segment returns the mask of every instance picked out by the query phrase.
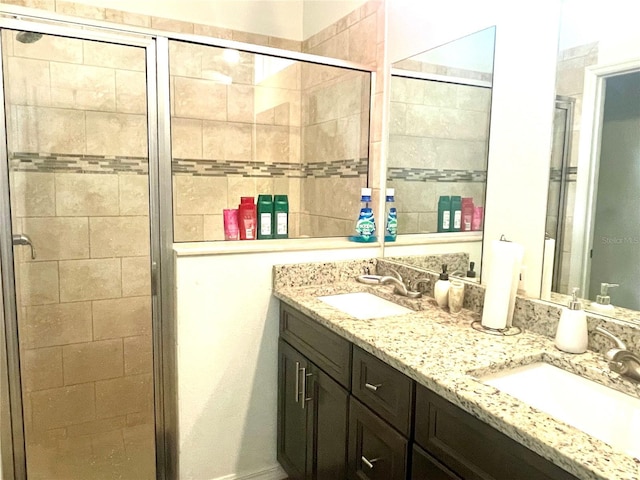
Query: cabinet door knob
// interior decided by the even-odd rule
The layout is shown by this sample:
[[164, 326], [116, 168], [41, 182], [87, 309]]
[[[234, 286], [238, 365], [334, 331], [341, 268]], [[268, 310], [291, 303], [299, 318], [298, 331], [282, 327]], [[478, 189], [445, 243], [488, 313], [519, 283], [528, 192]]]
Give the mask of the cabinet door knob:
[[383, 386], [381, 385], [383, 384], [372, 384], [367, 382], [365, 385], [366, 388], [372, 391], [376, 391]]
[[372, 469], [374, 468], [374, 464], [379, 460], [379, 458], [375, 458], [370, 460], [368, 459], [363, 455], [361, 458], [362, 462], [370, 469]]

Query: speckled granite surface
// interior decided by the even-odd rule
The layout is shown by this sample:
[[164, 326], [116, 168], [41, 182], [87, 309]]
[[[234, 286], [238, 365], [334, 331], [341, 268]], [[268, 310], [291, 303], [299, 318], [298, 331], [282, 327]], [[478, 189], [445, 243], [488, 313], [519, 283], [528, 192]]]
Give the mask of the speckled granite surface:
[[[431, 298], [411, 299], [394, 296], [391, 287], [363, 285], [346, 276], [340, 280], [328, 281], [336, 276], [328, 271], [333, 266], [323, 263], [322, 274], [315, 273], [322, 282], [318, 286], [307, 282], [308, 265], [296, 266], [296, 273], [305, 276], [304, 285], [297, 284], [291, 266], [275, 267], [274, 272], [275, 296], [401, 371], [418, 382], [581, 479], [613, 479], [628, 480], [640, 478], [640, 460], [614, 450], [605, 443], [561, 422], [494, 388], [478, 382], [474, 377], [512, 367], [542, 360], [640, 397], [640, 386], [624, 380], [610, 371], [601, 355], [590, 351], [581, 355], [564, 354], [555, 348], [551, 339], [539, 334], [527, 332], [511, 337], [498, 337], [484, 334], [469, 327], [480, 314], [465, 310], [454, 316], [438, 308]], [[370, 320], [358, 320], [317, 300], [317, 296], [356, 291], [367, 291], [394, 300], [417, 311], [409, 314]], [[353, 268], [360, 274], [361, 260], [350, 266], [341, 265], [343, 270]]]

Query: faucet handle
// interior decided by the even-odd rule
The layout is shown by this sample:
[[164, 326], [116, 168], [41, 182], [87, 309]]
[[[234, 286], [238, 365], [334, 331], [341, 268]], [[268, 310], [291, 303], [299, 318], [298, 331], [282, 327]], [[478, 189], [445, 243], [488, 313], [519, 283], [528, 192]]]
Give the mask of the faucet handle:
[[611, 340], [616, 344], [616, 348], [622, 350], [627, 350], [626, 344], [620, 339], [610, 332], [604, 328], [600, 326], [597, 326], [593, 332], [598, 333], [610, 339]]
[[402, 277], [398, 271], [392, 268], [390, 268], [388, 269], [392, 272], [393, 276], [399, 280], [404, 283], [404, 281]]
[[412, 281], [408, 281], [408, 286], [415, 291], [419, 291], [418, 288], [419, 284], [423, 283], [427, 284], [431, 284], [431, 279], [427, 277], [421, 277]]

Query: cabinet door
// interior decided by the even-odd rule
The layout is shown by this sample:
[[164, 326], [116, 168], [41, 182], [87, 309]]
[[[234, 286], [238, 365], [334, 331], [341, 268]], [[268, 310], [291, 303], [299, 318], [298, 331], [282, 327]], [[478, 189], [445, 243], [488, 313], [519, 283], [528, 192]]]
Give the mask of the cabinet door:
[[349, 480], [405, 480], [407, 471], [408, 443], [404, 437], [388, 424], [352, 396], [350, 403], [348, 460]]
[[307, 390], [308, 406], [313, 408], [312, 431], [312, 480], [344, 480], [346, 475], [347, 432], [348, 424], [348, 403], [349, 393], [330, 377], [317, 367], [312, 365], [311, 388]]
[[305, 480], [307, 470], [307, 418], [308, 408], [303, 408], [305, 400], [302, 390], [303, 381], [302, 377], [308, 370], [309, 365], [304, 357], [285, 342], [280, 339], [279, 346], [278, 387], [278, 433], [277, 456], [278, 460], [289, 476], [290, 480]]
[[435, 459], [429, 455], [416, 445], [414, 445], [413, 450], [411, 474], [411, 480], [460, 480], [460, 478]]

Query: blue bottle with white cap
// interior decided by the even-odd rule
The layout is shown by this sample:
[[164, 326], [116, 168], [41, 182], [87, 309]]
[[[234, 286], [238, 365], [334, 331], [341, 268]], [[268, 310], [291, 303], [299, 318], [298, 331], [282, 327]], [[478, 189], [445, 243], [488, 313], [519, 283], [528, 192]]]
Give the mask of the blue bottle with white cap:
[[374, 216], [371, 206], [370, 208], [372, 190], [369, 188], [361, 188], [361, 198], [362, 206], [355, 226], [356, 235], [350, 236], [349, 240], [357, 242], [366, 243], [378, 241], [375, 235], [375, 229], [376, 229]]

